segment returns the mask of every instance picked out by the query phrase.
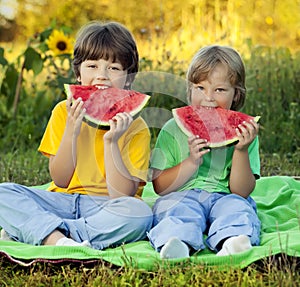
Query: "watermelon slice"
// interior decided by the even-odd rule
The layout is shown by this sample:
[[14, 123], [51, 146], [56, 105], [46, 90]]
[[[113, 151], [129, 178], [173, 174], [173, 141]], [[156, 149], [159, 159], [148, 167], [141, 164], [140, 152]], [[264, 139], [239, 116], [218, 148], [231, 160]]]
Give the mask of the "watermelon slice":
[[113, 118], [118, 112], [127, 112], [133, 117], [137, 116], [139, 113], [147, 103], [150, 98], [151, 97], [133, 90], [127, 90], [110, 87], [102, 89], [95, 86], [87, 86], [66, 84], [64, 85], [67, 96], [71, 96], [75, 99], [81, 97], [84, 102], [83, 108], [86, 108], [86, 113], [83, 120], [89, 124], [89, 125], [103, 129], [109, 129], [109, 120]]
[[243, 121], [247, 121], [254, 119], [257, 123], [260, 117], [260, 116], [253, 117], [243, 113], [225, 109], [219, 107], [215, 108], [204, 107], [184, 106], [185, 107], [177, 108], [172, 110], [173, 116], [177, 124], [187, 136], [197, 135], [201, 138], [205, 139], [210, 143], [209, 147], [213, 148], [225, 146], [237, 142], [236, 129]]

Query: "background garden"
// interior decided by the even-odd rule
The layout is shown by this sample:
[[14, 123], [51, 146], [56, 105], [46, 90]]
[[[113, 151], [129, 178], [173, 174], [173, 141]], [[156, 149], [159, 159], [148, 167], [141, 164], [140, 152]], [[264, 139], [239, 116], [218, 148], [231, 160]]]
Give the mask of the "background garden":
[[[28, 185], [38, 185], [49, 181], [48, 168], [48, 161], [36, 151], [52, 109], [56, 103], [65, 98], [63, 83], [74, 83], [71, 67], [73, 40], [79, 27], [91, 19], [119, 21], [127, 26], [134, 34], [138, 44], [140, 55], [140, 71], [133, 88], [151, 95], [151, 100], [143, 115], [151, 128], [153, 144], [161, 126], [170, 116], [170, 109], [185, 104], [185, 73], [192, 56], [201, 46], [215, 43], [232, 46], [239, 51], [245, 62], [247, 73], [247, 101], [242, 111], [251, 115], [261, 115], [260, 139], [263, 176], [278, 175], [300, 175], [300, 27], [300, 0], [261, 0], [196, 0], [176, 1], [149, 0], [145, 5], [138, 1], [103, 0], [96, 3], [91, 0], [68, 0], [64, 1], [52, 0], [0, 0], [0, 182], [12, 181]], [[259, 280], [251, 285], [251, 277], [242, 273], [228, 272], [228, 280], [244, 282], [244, 286], [262, 286], [269, 280], [276, 282], [283, 276], [280, 272], [272, 277], [265, 277], [266, 267], [259, 271], [252, 268], [249, 272]], [[142, 275], [132, 270], [124, 270], [127, 279], [140, 277], [140, 281], [131, 281], [135, 286], [148, 280], [153, 274]], [[286, 277], [289, 287], [294, 285], [296, 275], [290, 267]], [[176, 270], [169, 273], [170, 282], [176, 277], [177, 283], [189, 281], [185, 277], [180, 279]], [[31, 269], [34, 274], [48, 274], [47, 267], [43, 266]], [[84, 277], [77, 277], [69, 267], [65, 271], [76, 279], [79, 287]], [[211, 286], [211, 271], [202, 268], [200, 272], [207, 274], [207, 286]], [[56, 280], [71, 285], [65, 275], [55, 275]], [[87, 282], [94, 276], [100, 276], [98, 271], [94, 270], [85, 275]], [[199, 279], [192, 268], [185, 273]], [[218, 287], [222, 283], [217, 272], [215, 279]], [[17, 270], [30, 282], [24, 270]], [[41, 282], [52, 282], [40, 275]], [[12, 275], [15, 268], [5, 266]], [[112, 274], [101, 274], [111, 279]], [[7, 276], [7, 280], [18, 280], [11, 277]], [[103, 265], [104, 272], [110, 272]], [[156, 280], [163, 280], [161, 276]]]

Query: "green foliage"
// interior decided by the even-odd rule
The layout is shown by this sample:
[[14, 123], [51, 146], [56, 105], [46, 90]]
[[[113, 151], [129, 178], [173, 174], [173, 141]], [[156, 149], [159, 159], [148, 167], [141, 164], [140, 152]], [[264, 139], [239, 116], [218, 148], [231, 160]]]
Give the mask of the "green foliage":
[[34, 147], [25, 151], [23, 150], [15, 150], [14, 152], [0, 153], [0, 182], [15, 182], [29, 186], [40, 185], [45, 183], [50, 182], [48, 167], [48, 159], [36, 151], [36, 147]]
[[[63, 84], [74, 82], [70, 53], [57, 55], [51, 53], [47, 44], [50, 36], [55, 29], [55, 22], [52, 27], [46, 29], [29, 40], [27, 48], [13, 62], [9, 62], [5, 57], [4, 49], [0, 48], [0, 69], [5, 72], [1, 84], [0, 105], [0, 134], [1, 140], [0, 149], [4, 151], [12, 151], [38, 145], [53, 107], [59, 101], [65, 98]], [[247, 83], [248, 97], [243, 111], [252, 115], [261, 115], [261, 128], [260, 132], [261, 152], [265, 154], [279, 154], [291, 159], [294, 154], [299, 154], [300, 138], [299, 132], [300, 120], [300, 53], [293, 53], [287, 48], [275, 48], [260, 46], [253, 46], [249, 40], [248, 45], [249, 52], [241, 55], [245, 61], [247, 72]], [[171, 55], [168, 50], [163, 49], [159, 57], [154, 59], [143, 57], [140, 62], [140, 72], [131, 88], [150, 94], [152, 97], [148, 106], [142, 113], [152, 132], [152, 147], [162, 126], [171, 116], [171, 109], [186, 104], [185, 88], [186, 90], [185, 75], [188, 62]], [[64, 27], [63, 31], [71, 32], [70, 28]]]
[[250, 58], [246, 61], [247, 73], [247, 77], [248, 97], [244, 111], [253, 115], [261, 115], [261, 123], [262, 127], [260, 133], [262, 151], [266, 153], [279, 153], [288, 156], [299, 150], [300, 144], [300, 130], [299, 132], [300, 121], [300, 53], [292, 55], [288, 48], [284, 48], [272, 49], [268, 47], [252, 47]]
[[[22, 147], [26, 148], [37, 145], [40, 140], [53, 107], [56, 103], [65, 97], [63, 89], [64, 83], [70, 83], [75, 81], [71, 67], [71, 55], [70, 50], [57, 55], [50, 50], [47, 43], [52, 32], [56, 31], [55, 25], [29, 39], [26, 49], [14, 60], [10, 62], [5, 56], [4, 49], [0, 46], [0, 70], [3, 75], [0, 81], [0, 137], [1, 139], [0, 148], [5, 151], [10, 151]], [[62, 40], [69, 39], [67, 35]], [[67, 28], [61, 28], [61, 30], [67, 30]]]
[[37, 75], [42, 71], [43, 67], [43, 60], [40, 54], [36, 50], [31, 47], [28, 47], [24, 53], [24, 68], [29, 71], [30, 70], [32, 70], [35, 76], [36, 75]]
[[[0, 47], [0, 65], [4, 66], [8, 64], [7, 60], [4, 58], [4, 48]], [[1, 82], [0, 85], [1, 87]]]

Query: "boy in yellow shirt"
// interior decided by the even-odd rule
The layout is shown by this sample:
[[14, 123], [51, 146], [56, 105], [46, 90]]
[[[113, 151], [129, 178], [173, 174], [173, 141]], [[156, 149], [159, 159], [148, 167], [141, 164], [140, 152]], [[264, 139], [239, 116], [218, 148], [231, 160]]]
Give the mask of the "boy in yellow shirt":
[[[82, 121], [85, 113], [82, 98], [72, 102], [72, 97], [57, 104], [53, 111], [39, 148], [40, 152], [49, 157], [49, 169], [52, 181], [48, 191], [39, 190], [11, 183], [0, 184], [0, 225], [12, 239], [34, 245], [67, 245], [72, 246], [81, 245], [99, 249], [139, 240], [144, 238], [152, 223], [152, 211], [142, 200], [135, 198], [135, 194], [140, 194], [146, 181], [150, 149], [150, 134], [146, 124], [140, 116], [134, 120], [128, 113], [119, 113], [110, 122], [110, 130], [106, 131], [94, 128]], [[101, 89], [112, 87], [129, 89], [137, 71], [139, 57], [136, 45], [132, 35], [123, 25], [113, 22], [106, 23], [92, 22], [82, 28], [78, 35], [74, 50], [73, 68], [78, 82], [82, 85], [93, 85]]]

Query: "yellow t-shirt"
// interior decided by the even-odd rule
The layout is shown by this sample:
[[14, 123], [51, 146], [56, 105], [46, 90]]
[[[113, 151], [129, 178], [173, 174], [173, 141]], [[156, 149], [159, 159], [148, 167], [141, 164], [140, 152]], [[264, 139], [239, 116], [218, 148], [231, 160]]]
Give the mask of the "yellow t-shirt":
[[[108, 195], [105, 172], [104, 159], [104, 150], [103, 135], [108, 131], [94, 128], [83, 122], [77, 142], [77, 164], [68, 188], [63, 188], [57, 187], [52, 181], [48, 190], [59, 192], [87, 194], [102, 195]], [[123, 161], [131, 175], [141, 180], [140, 186], [136, 195], [141, 195], [143, 186], [147, 180], [148, 166], [150, 154], [150, 133], [147, 125], [141, 117], [137, 117], [132, 123], [127, 131], [122, 136], [118, 142]], [[61, 142], [65, 127], [67, 118], [66, 101], [62, 101], [55, 106], [38, 149], [42, 153], [48, 157], [56, 154]]]

